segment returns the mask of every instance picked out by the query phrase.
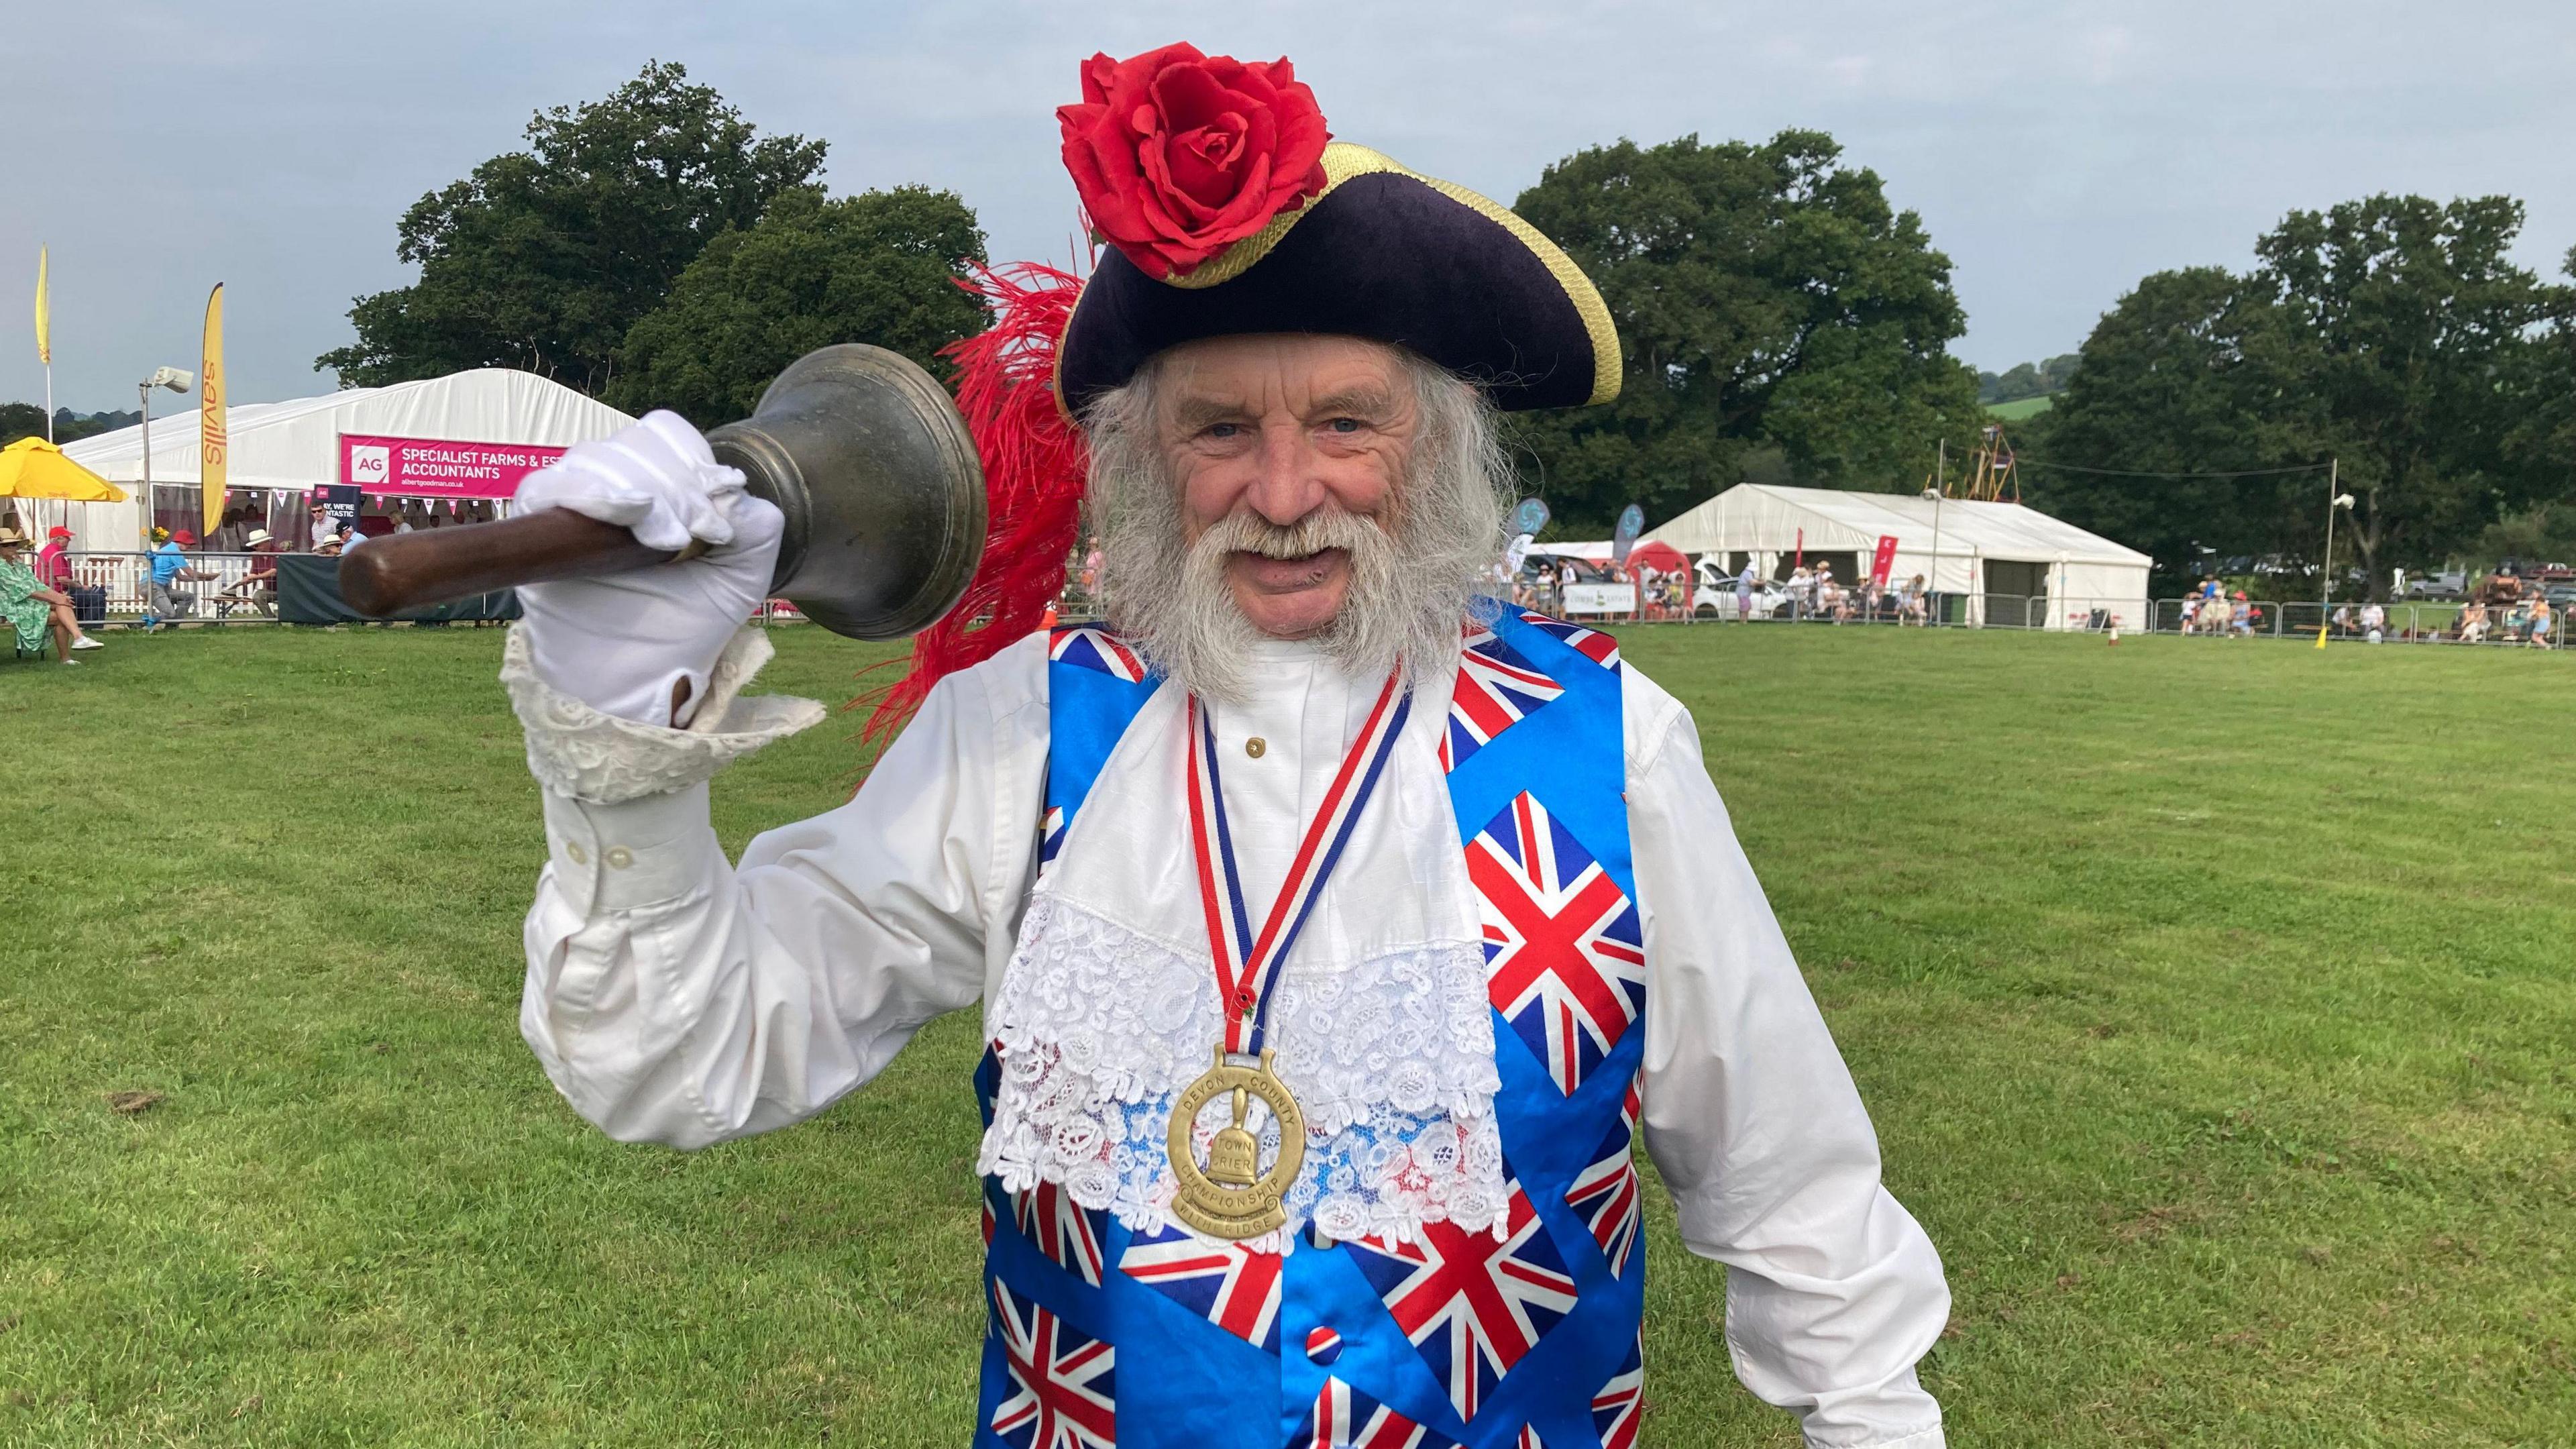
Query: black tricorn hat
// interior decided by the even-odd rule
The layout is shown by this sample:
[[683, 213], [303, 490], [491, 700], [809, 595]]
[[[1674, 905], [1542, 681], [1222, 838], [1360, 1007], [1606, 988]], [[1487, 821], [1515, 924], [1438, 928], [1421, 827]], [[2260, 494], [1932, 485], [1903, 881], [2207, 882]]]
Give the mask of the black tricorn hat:
[[1347, 335], [1400, 345], [1475, 383], [1504, 411], [1609, 402], [1620, 390], [1621, 354], [1608, 310], [1590, 281], [1556, 244], [1504, 207], [1463, 187], [1418, 174], [1367, 147], [1336, 142], [1323, 152], [1324, 190], [1185, 274], [1155, 279], [1116, 249], [1104, 250], [1073, 311], [1057, 350], [1057, 394], [1070, 415], [1102, 392], [1124, 385], [1151, 356], [1180, 343], [1228, 335], [1294, 333]]

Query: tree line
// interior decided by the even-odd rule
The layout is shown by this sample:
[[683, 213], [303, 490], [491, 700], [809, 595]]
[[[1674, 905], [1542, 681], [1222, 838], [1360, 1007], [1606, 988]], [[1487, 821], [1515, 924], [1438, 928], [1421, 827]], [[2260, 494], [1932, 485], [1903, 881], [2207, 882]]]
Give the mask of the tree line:
[[[376, 385], [492, 365], [532, 370], [631, 411], [669, 406], [703, 426], [746, 414], [769, 378], [806, 349], [864, 338], [939, 369], [938, 348], [985, 325], [980, 303], [952, 283], [986, 255], [974, 212], [954, 193], [913, 186], [832, 199], [817, 182], [827, 148], [802, 136], [766, 136], [680, 65], [655, 62], [603, 100], [536, 114], [524, 144], [413, 204], [397, 225], [397, 256], [420, 269], [416, 282], [355, 301], [356, 342], [317, 358], [348, 386]], [[1629, 374], [1615, 406], [1518, 421], [1513, 445], [1529, 491], [1548, 499], [1563, 528], [1603, 531], [1630, 501], [1660, 518], [1748, 475], [1876, 487], [1911, 473], [1939, 436], [1965, 448], [1978, 427], [1977, 375], [1943, 350], [1965, 327], [1948, 268], [1914, 213], [1893, 210], [1875, 173], [1847, 165], [1828, 135], [1790, 130], [1765, 143], [1621, 143], [1566, 158], [1517, 199], [1517, 210], [1563, 244], [1599, 284], [1620, 331]]]
[[[1946, 255], [1826, 133], [1790, 129], [1762, 142], [1616, 142], [1551, 164], [1513, 205], [1595, 279], [1620, 336], [1627, 375], [1611, 406], [1514, 417], [1510, 440], [1524, 489], [1549, 501], [1561, 533], [1602, 533], [1631, 501], [1659, 520], [1746, 479], [1879, 491], [1919, 490], [1941, 445], [1964, 457], [1988, 421], [1984, 403], [2051, 394], [2054, 410], [2014, 427], [2030, 502], [2152, 554], [2169, 573], [2212, 554], [2311, 560], [2322, 537], [2324, 484], [2305, 474], [2167, 481], [2113, 475], [2251, 473], [2335, 460], [2356, 502], [2346, 540], [2372, 579], [2482, 547], [2576, 554], [2576, 287], [2548, 284], [2508, 260], [2523, 209], [2508, 198], [2380, 197], [2289, 217], [2260, 241], [2252, 270], [2197, 268], [2151, 275], [2104, 316], [2077, 354], [1981, 375], [1946, 351], [1966, 328]], [[913, 185], [834, 198], [819, 184], [824, 142], [761, 132], [679, 65], [655, 62], [601, 101], [538, 112], [518, 149], [419, 199], [398, 222], [397, 251], [419, 280], [354, 303], [355, 342], [316, 359], [348, 385], [376, 385], [487, 365], [533, 370], [632, 411], [669, 406], [703, 426], [748, 413], [768, 379], [802, 352], [835, 340], [872, 340], [940, 370], [937, 349], [986, 325], [980, 301], [955, 284], [986, 257], [975, 213], [954, 193]]]
[[[2028, 500], [2052, 513], [2151, 553], [2168, 574], [2215, 555], [2315, 564], [2322, 552], [2330, 484], [2355, 501], [2337, 530], [2337, 556], [2359, 566], [2372, 597], [2385, 597], [2394, 570], [2576, 552], [2576, 286], [2547, 282], [2509, 257], [2525, 218], [2522, 203], [2500, 195], [2439, 202], [2419, 196], [2383, 195], [2290, 215], [2257, 241], [2252, 269], [2192, 268], [2151, 274], [2099, 321], [2056, 405], [2018, 430]], [[2243, 477], [2140, 478], [2153, 472]]]

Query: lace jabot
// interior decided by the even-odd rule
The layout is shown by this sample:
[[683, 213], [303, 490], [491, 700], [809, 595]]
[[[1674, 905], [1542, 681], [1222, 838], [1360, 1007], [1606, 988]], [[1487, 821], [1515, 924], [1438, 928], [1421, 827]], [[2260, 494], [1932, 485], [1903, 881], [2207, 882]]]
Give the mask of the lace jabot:
[[523, 727], [529, 768], [541, 785], [559, 794], [593, 804], [612, 804], [683, 789], [709, 779], [733, 760], [821, 721], [826, 711], [818, 702], [787, 696], [742, 696], [740, 692], [775, 653], [764, 631], [746, 626], [729, 642], [710, 673], [707, 695], [686, 729], [658, 727], [607, 714], [546, 684], [534, 670], [527, 637], [513, 626], [506, 641], [500, 677]]
[[[1491, 1100], [1499, 1085], [1481, 949], [1473, 942], [1435, 942], [1357, 962], [1288, 965], [1271, 1012], [1279, 1069], [1307, 1117], [1306, 1161], [1287, 1198], [1289, 1225], [1253, 1247], [1286, 1252], [1307, 1221], [1328, 1239], [1413, 1238], [1424, 1222], [1448, 1220], [1473, 1230], [1499, 1225], [1506, 1202], [1502, 1154]], [[1208, 1066], [1221, 1023], [1213, 972], [1204, 954], [1185, 954], [1054, 894], [1040, 885], [989, 1020], [1004, 1070], [977, 1168], [1014, 1192], [1054, 1181], [1085, 1207], [1109, 1210], [1135, 1230], [1164, 1226], [1174, 1187], [1165, 1148], [1171, 1101]], [[1278, 1151], [1278, 1123], [1264, 1124], [1263, 1162]]]

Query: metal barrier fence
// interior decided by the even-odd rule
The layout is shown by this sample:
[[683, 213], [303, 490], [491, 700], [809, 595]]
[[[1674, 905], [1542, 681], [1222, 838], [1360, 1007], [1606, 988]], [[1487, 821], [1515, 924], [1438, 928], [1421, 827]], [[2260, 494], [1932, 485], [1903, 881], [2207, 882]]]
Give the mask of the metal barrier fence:
[[[2147, 601], [2140, 620], [2140, 600], [1946, 593], [1912, 601], [1851, 591], [1824, 607], [1771, 590], [1758, 594], [1749, 622], [1844, 626], [1983, 628], [2099, 632], [2115, 627], [2125, 632], [2211, 637], [2314, 639], [2322, 626], [2330, 639], [2366, 640], [2364, 604], [2170, 598]], [[2569, 611], [2552, 607], [2535, 645], [2530, 611], [2521, 606], [2480, 609], [2463, 602], [2380, 605], [2382, 642], [2558, 648], [2570, 643]], [[179, 620], [216, 624], [276, 622], [273, 590], [243, 585], [257, 564], [277, 555], [201, 552], [184, 555], [187, 569], [215, 578], [174, 584], [170, 592], [184, 602]], [[142, 551], [69, 553], [76, 585], [105, 589], [108, 621], [135, 622], [145, 613], [152, 555]], [[1651, 590], [1638, 611], [1581, 617], [1611, 624], [1740, 622], [1734, 592], [1701, 589], [1679, 594]], [[1078, 561], [1070, 569], [1058, 616], [1072, 622], [1099, 618], [1096, 592], [1085, 584]], [[1519, 590], [1514, 602], [1546, 612], [1562, 612], [1553, 586]], [[758, 616], [766, 623], [799, 619], [792, 606], [771, 600]]]
[[[2271, 637], [2314, 641], [2322, 628], [2329, 640], [2367, 641], [2371, 630], [2368, 604], [2219, 600], [2214, 602], [2195, 599], [2164, 599], [2153, 603], [2153, 632], [2211, 637]], [[2488, 606], [2453, 602], [2380, 605], [2377, 627], [2382, 643], [2559, 648], [2569, 644], [2568, 610], [2550, 606], [2545, 623], [2535, 629], [2536, 615], [2528, 605]]]

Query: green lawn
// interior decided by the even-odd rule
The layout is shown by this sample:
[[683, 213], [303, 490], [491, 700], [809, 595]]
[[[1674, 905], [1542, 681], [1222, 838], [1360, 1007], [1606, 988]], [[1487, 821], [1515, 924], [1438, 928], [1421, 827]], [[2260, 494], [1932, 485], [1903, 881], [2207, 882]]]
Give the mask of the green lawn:
[[2054, 401], [2054, 394], [2033, 397], [1985, 405], [1985, 411], [2003, 421], [2021, 421], [2050, 410]]
[[[1628, 632], [1627, 653], [1697, 711], [1714, 772], [1880, 1126], [1892, 1184], [1949, 1261], [1958, 1310], [1926, 1370], [1961, 1445], [2531, 1445], [2576, 1442], [2576, 874], [2576, 661], [2541, 654], [2203, 641], [1720, 626]], [[115, 639], [83, 669], [0, 665], [0, 725], [10, 746], [8, 929], [0, 950], [0, 1445], [961, 1444], [967, 1437], [978, 1332], [969, 1019], [936, 1024], [878, 1083], [803, 1129], [689, 1156], [610, 1143], [570, 1115], [517, 1040], [518, 922], [542, 849], [536, 800], [496, 684], [497, 631], [242, 632]], [[1649, 1444], [1789, 1445], [1790, 1422], [1735, 1387], [1718, 1337], [1722, 1275], [1679, 1251], [1666, 1212], [1651, 1225]], [[846, 716], [729, 771], [715, 794], [726, 843], [841, 800], [861, 759]], [[786, 630], [771, 687], [841, 699], [879, 651]], [[118, 1092], [161, 1094], [137, 1115], [110, 1108]]]

